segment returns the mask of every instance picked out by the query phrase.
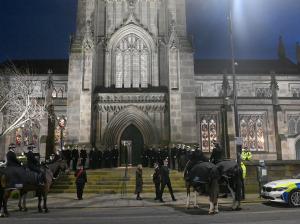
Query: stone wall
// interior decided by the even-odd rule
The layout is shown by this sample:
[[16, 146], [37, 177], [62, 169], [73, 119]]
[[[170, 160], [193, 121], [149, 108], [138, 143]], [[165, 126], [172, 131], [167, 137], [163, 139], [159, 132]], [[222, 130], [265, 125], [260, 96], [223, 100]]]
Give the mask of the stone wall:
[[[237, 75], [238, 98], [237, 103], [238, 107], [239, 119], [244, 116], [250, 115], [257, 116], [263, 116], [264, 121], [265, 149], [260, 152], [253, 152], [253, 159], [275, 160], [279, 158], [286, 160], [295, 159], [296, 155], [295, 145], [299, 135], [297, 128], [297, 122], [294, 130], [294, 134], [290, 133], [290, 120], [300, 115], [300, 110], [298, 105], [300, 104], [300, 98], [293, 95], [294, 91], [300, 80], [299, 75], [275, 75], [279, 90], [277, 90], [278, 99], [274, 108], [274, 100], [272, 99], [271, 80], [271, 75], [261, 74], [263, 75]], [[235, 158], [234, 125], [233, 102], [230, 96], [225, 102], [221, 96], [223, 80], [223, 75], [212, 74], [208, 75], [195, 75], [195, 86], [197, 113], [220, 114], [221, 106], [225, 104], [227, 108], [227, 113], [228, 133], [230, 144], [230, 154], [231, 158]], [[232, 77], [228, 76], [230, 89], [232, 92]], [[279, 133], [275, 133], [275, 125], [277, 121]], [[198, 135], [200, 131], [199, 128], [199, 118], [197, 123]], [[278, 137], [279, 139], [279, 146], [275, 144]], [[222, 135], [219, 128], [219, 137]], [[276, 150], [281, 148], [281, 152]]]
[[[268, 181], [273, 181], [283, 179], [289, 179], [296, 175], [300, 173], [300, 161], [266, 161], [267, 171], [268, 177]], [[258, 161], [254, 161], [252, 162], [246, 162], [247, 171], [247, 175], [245, 183], [247, 193], [258, 193], [259, 191], [257, 177], [257, 171]]]

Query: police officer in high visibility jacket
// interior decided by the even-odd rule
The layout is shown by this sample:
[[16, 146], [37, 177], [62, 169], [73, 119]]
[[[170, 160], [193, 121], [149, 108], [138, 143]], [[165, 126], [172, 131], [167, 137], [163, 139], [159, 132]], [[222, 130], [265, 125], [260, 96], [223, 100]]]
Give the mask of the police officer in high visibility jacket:
[[247, 172], [246, 167], [244, 163], [244, 161], [251, 161], [252, 159], [252, 154], [248, 148], [246, 147], [245, 146], [242, 150], [241, 157], [241, 166], [243, 179], [242, 180], [242, 198], [245, 199], [245, 190], [244, 183], [246, 176]]

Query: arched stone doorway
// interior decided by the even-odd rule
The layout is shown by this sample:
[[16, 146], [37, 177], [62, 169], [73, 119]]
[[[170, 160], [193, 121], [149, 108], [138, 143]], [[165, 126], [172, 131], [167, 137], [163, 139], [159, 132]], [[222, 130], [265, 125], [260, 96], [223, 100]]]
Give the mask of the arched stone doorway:
[[[141, 162], [140, 159], [141, 151], [144, 144], [149, 145], [158, 144], [160, 140], [159, 133], [155, 124], [147, 114], [139, 108], [131, 105], [127, 107], [116, 113], [106, 126], [103, 138], [102, 144], [108, 147], [113, 147], [114, 145], [118, 145], [120, 150], [120, 156], [122, 153], [122, 141], [132, 141], [132, 154], [131, 152], [132, 160], [132, 164], [135, 165]], [[121, 162], [122, 165], [122, 157]]]
[[[130, 150], [128, 153], [128, 163], [134, 165], [139, 165], [137, 164], [141, 163], [141, 156], [144, 143], [144, 139], [142, 134], [139, 130], [135, 125], [131, 124], [124, 130], [121, 136], [119, 145], [121, 146], [124, 141], [129, 141], [131, 144]], [[120, 159], [120, 163], [123, 164], [125, 163], [125, 157], [124, 152], [121, 152]]]
[[295, 146], [296, 152], [296, 160], [300, 160], [300, 139], [297, 140], [299, 141], [297, 141]]

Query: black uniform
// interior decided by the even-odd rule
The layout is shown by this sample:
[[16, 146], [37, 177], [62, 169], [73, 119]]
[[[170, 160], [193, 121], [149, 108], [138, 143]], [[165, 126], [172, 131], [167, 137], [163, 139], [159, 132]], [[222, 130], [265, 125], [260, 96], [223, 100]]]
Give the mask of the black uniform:
[[71, 150], [68, 148], [63, 151], [63, 156], [64, 160], [66, 160], [68, 168], [70, 168], [70, 163], [72, 158], [71, 154]]
[[172, 188], [170, 179], [169, 174], [169, 170], [167, 166], [161, 166], [160, 168], [161, 182], [160, 197], [160, 201], [163, 202], [163, 198], [162, 198], [165, 186], [168, 186], [169, 191], [173, 201], [176, 201], [175, 197], [173, 193], [173, 189]]
[[77, 148], [74, 148], [72, 151], [72, 167], [73, 171], [76, 171], [77, 167], [77, 165], [79, 157], [79, 153]]
[[176, 162], [177, 149], [178, 148], [174, 147], [172, 148], [171, 149], [171, 161], [172, 169], [175, 169], [176, 168], [176, 164], [175, 160]]
[[27, 165], [30, 170], [35, 172], [39, 174], [41, 173], [40, 168], [39, 162], [35, 157], [34, 153], [32, 151], [28, 151], [27, 155], [26, 153], [27, 161]]
[[80, 152], [81, 164], [85, 169], [86, 160], [87, 158], [87, 154], [86, 149], [81, 149]]
[[160, 172], [159, 167], [156, 167], [154, 171], [153, 178], [153, 182], [155, 186], [155, 191], [156, 195], [155, 200], [159, 200], [160, 198], [160, 181], [161, 183]]
[[36, 158], [34, 154], [30, 149], [26, 155], [27, 159], [27, 165], [30, 170], [37, 173], [38, 174], [37, 178], [37, 182], [41, 185], [45, 183], [46, 179], [45, 174], [41, 171], [40, 167], [40, 163], [39, 162]]
[[76, 181], [77, 195], [78, 200], [82, 200], [82, 197], [85, 184], [87, 181], [87, 175], [85, 170], [83, 169], [79, 169], [75, 172], [74, 176], [76, 177]]
[[105, 168], [110, 168], [111, 166], [111, 151], [110, 151], [107, 149], [105, 149], [103, 153], [104, 165]]
[[217, 164], [217, 163], [222, 161], [223, 159], [223, 152], [220, 146], [218, 145], [220, 144], [216, 144], [214, 148], [213, 149], [210, 159], [210, 163], [211, 162], [215, 164]]
[[118, 167], [118, 161], [119, 153], [117, 148], [113, 148], [115, 149], [112, 149], [111, 153], [112, 159], [112, 167]]
[[89, 159], [89, 167], [90, 169], [94, 169], [94, 162], [95, 164], [94, 160], [94, 156], [95, 152], [94, 148], [92, 149], [91, 149], [88, 155]]
[[17, 159], [15, 152], [11, 151], [8, 151], [6, 155], [7, 161], [7, 166], [21, 166], [21, 162]]
[[101, 150], [96, 150], [94, 153], [94, 160], [95, 164], [94, 167], [97, 168], [102, 168], [103, 154]]

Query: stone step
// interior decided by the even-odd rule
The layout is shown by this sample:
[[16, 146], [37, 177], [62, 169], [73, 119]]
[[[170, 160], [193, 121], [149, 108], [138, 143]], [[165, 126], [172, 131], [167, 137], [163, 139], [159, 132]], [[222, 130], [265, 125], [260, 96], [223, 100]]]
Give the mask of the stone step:
[[[88, 193], [105, 194], [114, 194], [121, 193], [121, 188], [113, 188], [111, 189], [97, 189], [99, 190], [91, 189], [84, 189], [84, 193]], [[51, 189], [50, 193], [76, 193], [76, 189], [67, 189], [63, 190], [59, 189]], [[173, 188], [173, 190], [175, 193], [178, 192], [186, 192], [186, 189], [184, 188]], [[143, 189], [143, 193], [153, 193], [154, 195], [154, 189]], [[127, 193], [132, 194], [134, 193], [135, 189], [133, 188], [127, 188]], [[168, 191], [166, 188], [165, 193], [168, 193]]]

